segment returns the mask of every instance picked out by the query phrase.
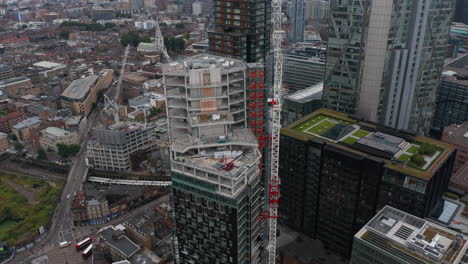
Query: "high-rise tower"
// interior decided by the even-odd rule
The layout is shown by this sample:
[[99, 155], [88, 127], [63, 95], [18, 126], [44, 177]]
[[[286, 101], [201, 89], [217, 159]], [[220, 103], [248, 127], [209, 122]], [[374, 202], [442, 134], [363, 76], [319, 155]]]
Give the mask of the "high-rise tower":
[[289, 12], [288, 11], [290, 18], [291, 22], [291, 26], [290, 37], [292, 42], [294, 43], [304, 41], [304, 34], [305, 18], [304, 14], [305, 10], [305, 4], [304, 0], [292, 0]]
[[215, 2], [214, 17], [214, 29], [209, 34], [209, 47], [210, 53], [243, 60], [246, 62], [263, 62], [268, 53], [270, 42], [271, 1], [265, 0], [249, 0], [245, 1], [233, 0], [219, 0]]
[[176, 263], [261, 263], [262, 228], [259, 219], [263, 208], [261, 180], [258, 165], [261, 158], [256, 138], [247, 124], [247, 65], [241, 61], [209, 55], [198, 55], [179, 62], [168, 64], [163, 67], [164, 85], [167, 101], [167, 112], [171, 145], [171, 168], [172, 172], [174, 245]]
[[342, 112], [356, 114], [365, 119], [399, 129], [423, 134], [428, 132], [433, 114], [436, 90], [444, 62], [444, 58], [453, 9], [453, 1], [437, 0], [406, 0], [398, 1], [376, 0], [343, 1], [331, 0], [330, 7], [329, 38], [327, 52], [326, 74], [323, 100], [326, 107]]

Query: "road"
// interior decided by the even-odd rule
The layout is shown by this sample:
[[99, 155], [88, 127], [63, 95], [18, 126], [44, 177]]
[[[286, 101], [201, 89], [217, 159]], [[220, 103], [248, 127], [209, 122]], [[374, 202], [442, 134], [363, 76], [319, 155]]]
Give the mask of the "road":
[[[74, 193], [82, 188], [82, 183], [86, 180], [86, 176], [88, 168], [85, 160], [87, 143], [90, 136], [90, 132], [95, 123], [98, 116], [98, 111], [93, 111], [88, 118], [87, 127], [80, 133], [81, 143], [81, 149], [74, 161], [67, 178], [60, 201], [57, 205], [54, 213], [51, 226], [39, 243], [38, 242], [33, 250], [24, 252], [21, 254], [17, 254], [11, 263], [22, 263], [24, 260], [32, 255], [36, 255], [43, 252], [51, 249], [57, 247], [60, 242], [65, 240], [75, 242], [75, 237], [72, 230], [73, 224], [71, 209], [72, 198]], [[70, 199], [66, 199], [68, 195], [70, 195]]]

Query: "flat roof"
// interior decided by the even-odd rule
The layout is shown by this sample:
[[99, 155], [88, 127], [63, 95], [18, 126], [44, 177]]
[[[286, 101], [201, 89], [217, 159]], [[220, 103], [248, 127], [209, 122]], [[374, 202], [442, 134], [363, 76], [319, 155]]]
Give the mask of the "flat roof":
[[65, 136], [66, 135], [70, 134], [72, 133], [68, 131], [57, 127], [49, 127], [45, 129], [45, 132], [57, 137]]
[[323, 90], [323, 81], [312, 86], [298, 91], [291, 94], [285, 96], [284, 98], [286, 99], [303, 103], [316, 99], [320, 99], [322, 98]]
[[13, 128], [18, 130], [33, 126], [34, 125], [39, 124], [41, 122], [39, 118], [37, 117], [32, 117], [25, 120], [24, 120], [13, 126]]
[[455, 145], [468, 147], [468, 121], [465, 121], [463, 124], [459, 125], [455, 124], [445, 127], [442, 138], [444, 142], [445, 141], [451, 143]]
[[76, 100], [80, 100], [84, 99], [87, 95], [92, 86], [96, 83], [98, 79], [98, 75], [90, 75], [90, 76], [80, 79], [73, 81], [65, 90], [62, 94], [61, 96], [67, 98]]
[[39, 67], [47, 68], [52, 69], [50, 68], [62, 67], [66, 65], [58, 63], [47, 61], [42, 61], [40, 62], [35, 63], [32, 65]]
[[[422, 179], [429, 180], [444, 163], [455, 149], [451, 144], [425, 137], [414, 137], [413, 135], [376, 124], [362, 121], [352, 118], [346, 114], [327, 109], [322, 108], [313, 113], [281, 130], [281, 134], [289, 136], [305, 141], [315, 138], [327, 141], [336, 147], [360, 154], [370, 155], [384, 159], [388, 168], [406, 173]], [[420, 154], [418, 150], [425, 142], [434, 146], [436, 150], [432, 156]], [[410, 161], [411, 157], [416, 154], [424, 156], [424, 164], [417, 166], [414, 162]]]
[[105, 241], [115, 249], [121, 252], [125, 257], [129, 258], [140, 250], [140, 247], [131, 240], [126, 236], [122, 234], [122, 230], [115, 228], [117, 227], [109, 226], [100, 230], [98, 233]]
[[402, 263], [459, 263], [468, 248], [467, 238], [462, 234], [432, 222], [417, 217], [389, 206], [386, 206], [376, 214], [354, 237], [390, 254], [395, 258], [402, 260]]
[[451, 185], [466, 192], [468, 192], [468, 162], [467, 162], [450, 178], [450, 185]]

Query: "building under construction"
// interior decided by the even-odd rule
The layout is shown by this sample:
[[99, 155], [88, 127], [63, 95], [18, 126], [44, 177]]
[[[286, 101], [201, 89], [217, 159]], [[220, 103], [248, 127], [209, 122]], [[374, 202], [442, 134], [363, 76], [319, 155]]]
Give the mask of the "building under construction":
[[262, 227], [259, 219], [263, 206], [259, 162], [261, 157], [256, 137], [248, 127], [247, 112], [247, 65], [241, 61], [208, 55], [198, 55], [179, 62], [167, 64], [163, 67], [164, 85], [167, 102], [167, 112], [171, 145], [171, 161], [173, 200], [175, 263], [261, 263]]

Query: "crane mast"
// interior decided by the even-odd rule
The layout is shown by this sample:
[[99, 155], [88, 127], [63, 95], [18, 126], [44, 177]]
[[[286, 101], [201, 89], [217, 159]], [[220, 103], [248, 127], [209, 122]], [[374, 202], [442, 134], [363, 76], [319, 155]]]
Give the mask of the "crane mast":
[[268, 255], [268, 264], [275, 264], [276, 252], [276, 245], [277, 223], [280, 192], [279, 162], [280, 132], [281, 127], [282, 87], [283, 61], [283, 54], [282, 47], [285, 33], [282, 29], [282, 0], [272, 0], [272, 41], [274, 60], [274, 72], [273, 91], [272, 98], [269, 99], [270, 111], [271, 151], [269, 183], [269, 215], [267, 216], [269, 223], [269, 238], [267, 247]]

